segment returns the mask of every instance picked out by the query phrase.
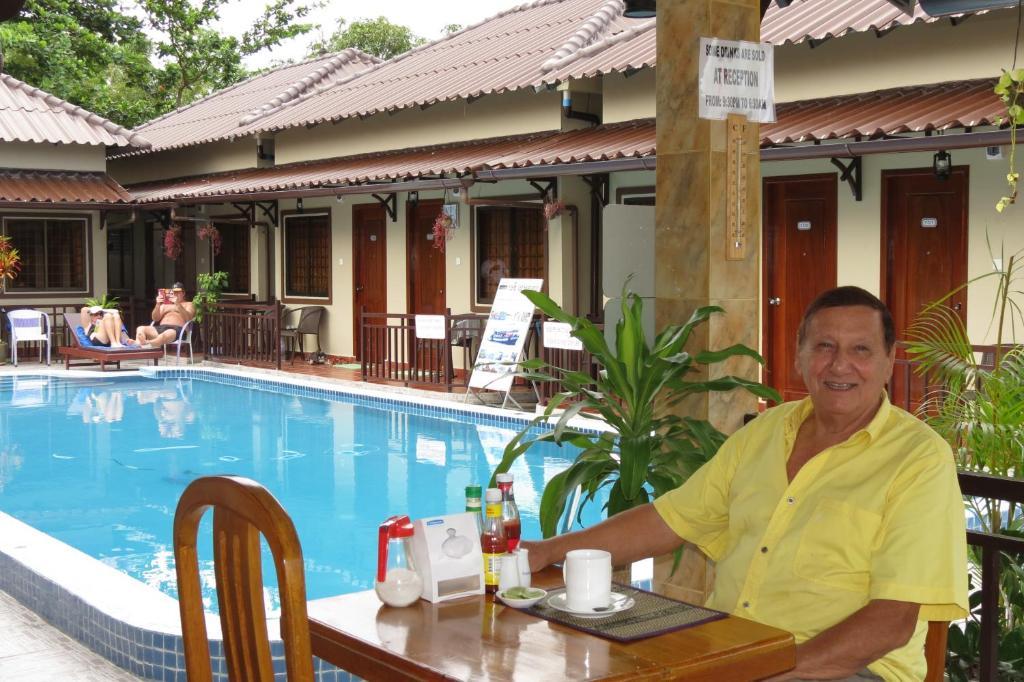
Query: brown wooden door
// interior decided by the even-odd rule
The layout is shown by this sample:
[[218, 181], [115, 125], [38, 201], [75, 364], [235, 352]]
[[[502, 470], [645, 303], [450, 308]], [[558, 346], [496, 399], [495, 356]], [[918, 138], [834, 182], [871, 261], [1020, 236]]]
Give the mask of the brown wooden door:
[[[407, 204], [408, 314], [444, 314], [446, 309], [446, 274], [445, 253], [434, 247], [433, 224], [443, 205], [440, 199]], [[437, 379], [444, 368], [449, 349], [442, 349], [443, 341], [431, 340], [417, 340], [411, 334], [409, 353], [414, 369], [413, 378], [424, 380], [427, 376]]]
[[387, 289], [386, 212], [383, 206], [376, 204], [362, 204], [353, 206], [353, 272], [354, 352], [356, 359], [362, 359], [361, 334], [361, 312], [387, 313]]
[[443, 314], [446, 306], [446, 282], [445, 253], [434, 247], [433, 234], [433, 226], [435, 219], [442, 209], [442, 202], [438, 200], [429, 200], [407, 205], [407, 242], [408, 264], [408, 312], [416, 314]]
[[[906, 340], [906, 331], [924, 306], [944, 296], [967, 281], [968, 169], [958, 166], [947, 180], [938, 179], [931, 168], [908, 170], [884, 171], [882, 175], [883, 209], [882, 244], [885, 255], [882, 267], [882, 297], [893, 313], [897, 340]], [[908, 397], [907, 376], [898, 363], [893, 379], [892, 400], [896, 404], [914, 409], [920, 402], [924, 389], [923, 379], [911, 377]], [[966, 291], [952, 297], [947, 303], [966, 321]], [[897, 350], [898, 362], [904, 358], [902, 350]]]
[[796, 337], [801, 318], [808, 305], [819, 293], [836, 285], [837, 176], [833, 174], [764, 178], [763, 231], [763, 332], [762, 343], [766, 359], [765, 382], [777, 390], [785, 401], [800, 398], [808, 393], [795, 367]]

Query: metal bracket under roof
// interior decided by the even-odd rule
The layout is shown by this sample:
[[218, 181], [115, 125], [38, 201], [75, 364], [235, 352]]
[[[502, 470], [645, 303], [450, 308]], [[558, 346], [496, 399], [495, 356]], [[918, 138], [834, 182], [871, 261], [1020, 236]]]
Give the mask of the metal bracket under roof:
[[254, 202], [255, 207], [258, 207], [261, 211], [270, 221], [272, 225], [276, 227], [279, 223], [279, 206], [278, 201], [275, 200], [271, 201], [258, 201]]
[[551, 178], [528, 179], [528, 183], [540, 194], [542, 200], [547, 201], [553, 201], [558, 198], [558, 188], [557, 177]]
[[597, 174], [595, 175], [587, 175], [581, 176], [582, 178], [590, 188], [592, 196], [596, 197], [600, 202], [602, 207], [607, 207], [610, 199], [610, 184], [608, 174]]
[[255, 227], [255, 205], [252, 203], [248, 203], [242, 204], [233, 202], [231, 205], [240, 212], [239, 213], [247, 219], [251, 227]]
[[841, 170], [840, 181], [848, 183], [856, 201], [861, 202], [863, 197], [862, 176], [862, 158], [858, 156], [851, 158], [848, 164], [844, 164], [839, 158], [831, 157], [831, 163]]
[[392, 222], [397, 222], [397, 193], [389, 193], [383, 196], [375, 193], [372, 195], [385, 209]]
[[169, 210], [163, 210], [159, 211], [146, 211], [147, 217], [160, 223], [165, 230], [170, 228], [171, 218]]

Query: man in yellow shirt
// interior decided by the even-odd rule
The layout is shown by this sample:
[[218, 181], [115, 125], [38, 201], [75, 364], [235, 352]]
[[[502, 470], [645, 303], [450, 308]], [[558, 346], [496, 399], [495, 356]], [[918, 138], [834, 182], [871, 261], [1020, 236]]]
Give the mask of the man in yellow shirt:
[[923, 650], [928, 620], [953, 620], [966, 617], [967, 587], [964, 509], [950, 447], [924, 423], [889, 403], [885, 391], [895, 360], [893, 321], [882, 301], [858, 287], [843, 287], [822, 293], [809, 307], [799, 328], [797, 365], [810, 397], [771, 409], [727, 439], [714, 458], [680, 487], [648, 505], [624, 512], [592, 528], [536, 543], [526, 543], [534, 571], [562, 558], [572, 548], [595, 547], [610, 550], [617, 565], [673, 550], [685, 539], [695, 544], [717, 563], [714, 588], [707, 606], [791, 631], [798, 643], [796, 668], [774, 680], [920, 680], [926, 671]]

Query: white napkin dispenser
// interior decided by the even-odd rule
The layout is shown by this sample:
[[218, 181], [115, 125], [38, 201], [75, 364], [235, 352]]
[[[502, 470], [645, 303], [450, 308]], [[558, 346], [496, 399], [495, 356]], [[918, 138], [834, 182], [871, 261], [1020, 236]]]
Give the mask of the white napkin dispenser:
[[441, 516], [418, 519], [413, 522], [415, 532], [412, 538], [413, 561], [423, 583], [421, 597], [435, 603], [470, 595], [484, 594], [483, 569], [483, 559], [476, 521], [472, 512], [466, 512]]

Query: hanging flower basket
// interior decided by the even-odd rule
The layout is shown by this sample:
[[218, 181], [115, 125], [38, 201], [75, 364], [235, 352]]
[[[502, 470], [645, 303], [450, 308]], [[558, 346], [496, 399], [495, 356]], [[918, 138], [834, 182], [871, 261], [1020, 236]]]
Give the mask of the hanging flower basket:
[[561, 215], [561, 213], [565, 210], [566, 206], [562, 200], [556, 200], [544, 203], [544, 214], [546, 219], [550, 220]]
[[165, 256], [172, 260], [177, 260], [183, 251], [182, 229], [177, 224], [164, 231], [163, 247]]
[[222, 238], [218, 229], [211, 223], [207, 223], [200, 227], [198, 233], [198, 237], [201, 239], [210, 239], [212, 248], [214, 256], [220, 255], [222, 244]]
[[446, 242], [452, 238], [454, 229], [452, 218], [448, 213], [442, 210], [435, 219], [433, 226], [433, 247], [442, 252], [445, 252]]
[[4, 236], [0, 236], [0, 286], [7, 279], [15, 279], [21, 268], [20, 254], [11, 244], [9, 237]]

